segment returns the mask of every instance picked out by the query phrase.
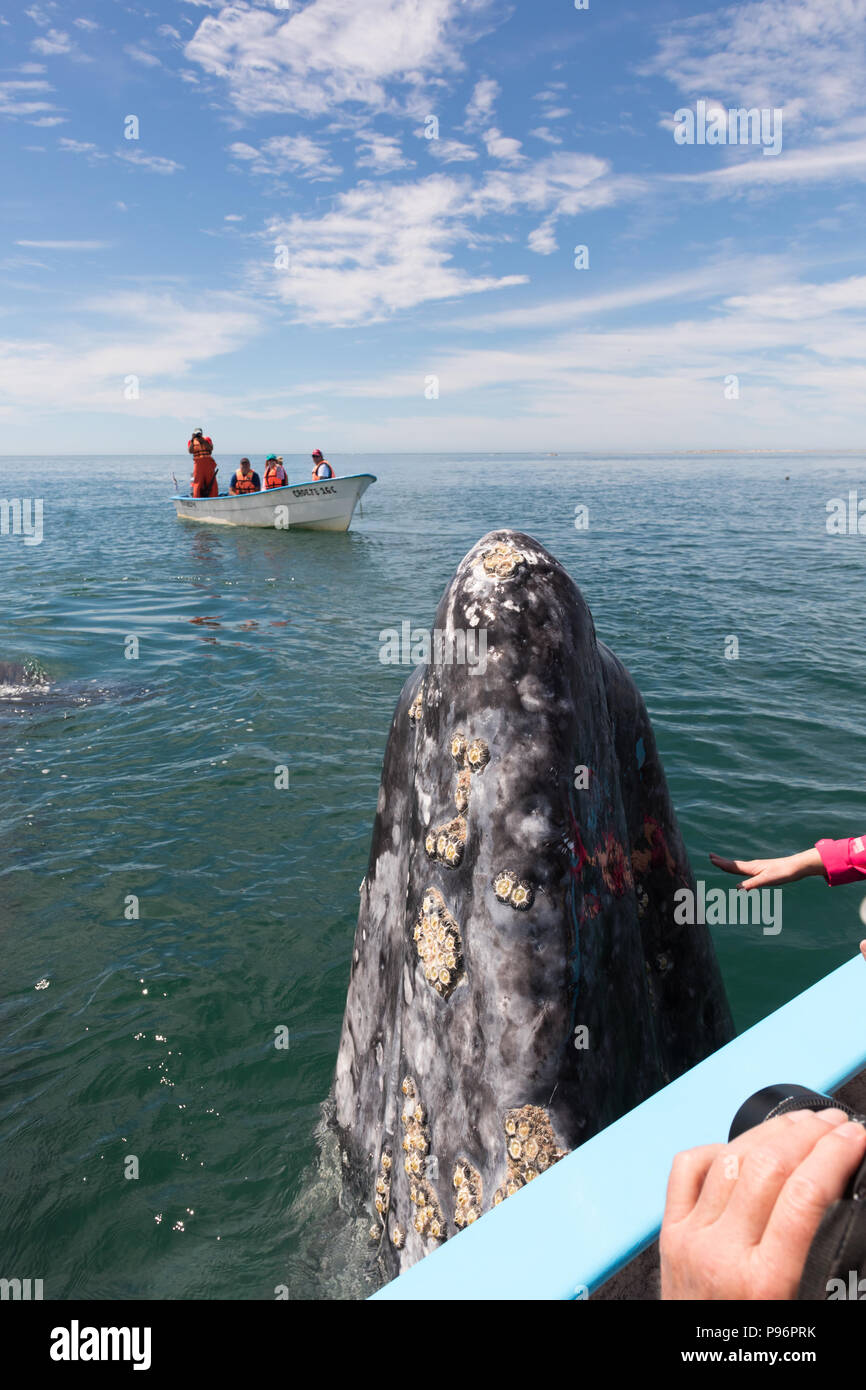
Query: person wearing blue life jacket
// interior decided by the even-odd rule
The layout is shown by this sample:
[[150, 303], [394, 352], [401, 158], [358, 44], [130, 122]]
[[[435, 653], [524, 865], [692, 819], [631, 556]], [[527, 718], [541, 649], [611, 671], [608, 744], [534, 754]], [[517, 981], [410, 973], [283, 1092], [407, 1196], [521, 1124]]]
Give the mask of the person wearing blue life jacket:
[[332, 467], [328, 461], [323, 457], [321, 449], [317, 448], [312, 454], [313, 467], [312, 470], [312, 480], [319, 481], [333, 479], [335, 475]]

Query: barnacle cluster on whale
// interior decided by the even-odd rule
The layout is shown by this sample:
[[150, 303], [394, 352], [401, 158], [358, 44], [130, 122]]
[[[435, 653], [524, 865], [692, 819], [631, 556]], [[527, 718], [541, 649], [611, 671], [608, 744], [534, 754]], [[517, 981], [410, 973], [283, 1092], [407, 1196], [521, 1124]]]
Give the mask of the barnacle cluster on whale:
[[446, 824], [429, 830], [425, 836], [425, 851], [432, 860], [437, 860], [452, 868], [458, 867], [463, 860], [467, 836], [467, 825], [465, 817], [457, 816]]
[[426, 981], [447, 1000], [463, 977], [463, 945], [459, 926], [447, 907], [441, 893], [434, 887], [428, 887], [425, 891], [413, 931], [413, 938]]
[[[391, 1182], [392, 1156], [390, 1148], [386, 1146], [383, 1150], [380, 1159], [379, 1171], [376, 1179], [375, 1190], [374, 1207], [380, 1218], [383, 1226], [387, 1219], [390, 1207], [391, 1193]], [[383, 1230], [378, 1226], [372, 1225], [369, 1232], [371, 1240], [379, 1241]]]
[[466, 814], [469, 808], [472, 776], [481, 772], [490, 760], [489, 746], [483, 739], [475, 738], [470, 743], [462, 731], [455, 731], [450, 738], [450, 753], [458, 768], [457, 786], [455, 793], [455, 803], [458, 815], [450, 821], [438, 827], [430, 827], [425, 834], [424, 844], [427, 855], [451, 868], [459, 867], [464, 855], [467, 837]]
[[505, 869], [496, 874], [493, 880], [494, 892], [498, 900], [509, 905], [516, 910], [523, 911], [527, 910], [531, 907], [534, 900], [534, 891], [530, 883], [524, 879], [519, 879], [516, 873], [509, 869]]
[[521, 1108], [507, 1110], [503, 1125], [506, 1140], [507, 1178], [494, 1194], [492, 1204], [497, 1205], [567, 1155], [567, 1151], [557, 1145], [549, 1115], [543, 1107], [528, 1105]]
[[525, 559], [524, 554], [513, 546], [505, 542], [499, 542], [484, 554], [482, 564], [484, 571], [489, 575], [496, 578], [507, 578], [514, 574]]
[[452, 1181], [455, 1192], [455, 1202], [454, 1223], [460, 1229], [474, 1222], [482, 1211], [483, 1180], [479, 1170], [462, 1157], [455, 1166]]

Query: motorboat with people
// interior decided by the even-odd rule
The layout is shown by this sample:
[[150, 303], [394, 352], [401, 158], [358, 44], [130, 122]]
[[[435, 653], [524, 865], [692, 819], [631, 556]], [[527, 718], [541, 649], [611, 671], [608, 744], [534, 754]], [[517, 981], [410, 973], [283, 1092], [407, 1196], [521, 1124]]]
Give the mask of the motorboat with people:
[[326, 482], [302, 482], [271, 489], [235, 495], [223, 493], [210, 497], [173, 496], [177, 516], [186, 520], [236, 526], [268, 527], [276, 529], [306, 529], [344, 532], [348, 529], [358, 502], [376, 478], [369, 473], [347, 477], [339, 477]]
[[238, 469], [232, 476], [227, 492], [218, 492], [212, 440], [197, 428], [187, 446], [194, 462], [191, 495], [173, 494], [177, 517], [187, 520], [234, 526], [263, 527], [280, 530], [301, 529], [345, 532], [349, 528], [356, 506], [376, 477], [370, 473], [338, 478], [318, 447], [312, 454], [313, 467], [310, 481], [289, 482], [281, 457], [269, 454], [264, 471], [265, 487], [247, 458], [242, 458]]

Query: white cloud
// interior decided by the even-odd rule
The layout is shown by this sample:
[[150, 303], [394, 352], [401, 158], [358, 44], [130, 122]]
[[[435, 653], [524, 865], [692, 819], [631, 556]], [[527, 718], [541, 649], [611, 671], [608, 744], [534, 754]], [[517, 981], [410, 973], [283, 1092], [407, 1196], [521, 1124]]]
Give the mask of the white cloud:
[[237, 214], [228, 214], [224, 216], [224, 221], [231, 222], [241, 222], [245, 220], [245, 216]]
[[554, 253], [559, 249], [554, 232], [554, 226], [551, 220], [547, 220], [529, 233], [528, 243], [530, 250], [538, 254], [547, 255]]
[[[227, 82], [232, 101], [245, 112], [295, 111], [323, 115], [348, 102], [377, 112], [395, 108], [395, 98], [386, 91], [386, 83], [399, 83], [413, 91], [425, 80], [460, 69], [458, 26], [467, 24], [466, 6], [456, 0], [314, 0], [287, 17], [234, 0], [215, 16], [206, 16], [185, 49], [186, 57]], [[479, 14], [489, 9], [489, 0], [474, 0], [469, 9]]]
[[30, 248], [69, 251], [91, 251], [107, 249], [112, 243], [94, 240], [25, 240], [17, 240], [16, 245]]
[[[257, 280], [288, 305], [293, 305], [299, 321], [342, 324], [376, 321], [419, 304], [524, 283], [526, 275], [475, 276], [453, 263], [458, 245], [475, 246], [492, 235], [486, 226], [481, 234], [476, 225], [483, 219], [509, 217], [525, 212], [545, 213], [544, 223], [531, 234], [530, 249], [544, 255], [555, 249], [555, 219], [609, 205], [642, 185], [634, 181], [611, 179], [607, 162], [592, 157], [558, 152], [521, 168], [489, 170], [478, 182], [439, 173], [399, 185], [362, 185], [339, 196], [331, 210], [320, 217], [296, 217], [270, 224], [268, 241], [288, 247], [289, 268], [257, 271]], [[259, 156], [254, 146], [241, 147], [250, 161]]]
[[46, 55], [64, 55], [69, 54], [74, 50], [74, 45], [67, 33], [52, 28], [48, 30], [46, 36], [32, 41], [31, 47], [34, 51]]
[[94, 31], [99, 29], [100, 25], [88, 18], [79, 17], [75, 19], [73, 22], [76, 27], [86, 31]]
[[58, 109], [53, 101], [45, 99], [45, 95], [54, 90], [50, 83], [42, 79], [23, 79], [0, 83], [0, 115], [25, 118], [54, 112]]
[[146, 49], [141, 45], [125, 45], [124, 52], [135, 61], [142, 65], [151, 67], [162, 66], [160, 59]]
[[415, 162], [405, 158], [399, 140], [395, 137], [372, 132], [362, 136], [359, 142], [359, 156], [356, 161], [357, 168], [371, 168], [378, 173], [389, 173], [398, 169], [412, 166]]
[[285, 303], [293, 306], [299, 321], [342, 324], [376, 321], [416, 305], [524, 282], [524, 276], [473, 276], [453, 263], [453, 248], [462, 241], [472, 240], [467, 224], [466, 187], [445, 175], [436, 174], [414, 183], [362, 185], [339, 196], [333, 209], [320, 218], [295, 217], [272, 223], [267, 234], [270, 244], [285, 244], [289, 251], [289, 269], [260, 271], [260, 279]]
[[[171, 159], [155, 155], [150, 155], [138, 150], [122, 150], [113, 152], [113, 157], [152, 173], [170, 175], [182, 170], [184, 166]], [[89, 162], [110, 158], [110, 156], [93, 143], [65, 137], [61, 137], [57, 145], [61, 151], [85, 156]]]
[[751, 0], [690, 18], [669, 23], [655, 57], [640, 68], [644, 74], [661, 74], [684, 94], [695, 100], [714, 90], [736, 105], [784, 107], [786, 122], [801, 119], [808, 125], [829, 119], [840, 125], [850, 112], [863, 106], [863, 72], [866, 67], [866, 0]]
[[[524, 307], [509, 308], [484, 315], [474, 315], [470, 324], [474, 330], [501, 333], [517, 330], [544, 330], [586, 319], [596, 319], [667, 301], [707, 300], [718, 297], [727, 282], [741, 287], [745, 278], [748, 286], [760, 287], [789, 273], [789, 264], [785, 259], [751, 256], [746, 264], [740, 256], [731, 261], [716, 259], [701, 268], [676, 274], [646, 279], [624, 287], [592, 294], [584, 293], [570, 297], [559, 295], [554, 299]], [[465, 320], [457, 319], [454, 324], [462, 329], [470, 326]]]
[[534, 128], [530, 131], [530, 135], [545, 142], [555, 146], [560, 146], [563, 142], [561, 136], [556, 133], [550, 131], [549, 128], [543, 126]]
[[[718, 300], [708, 329], [707, 313], [618, 329], [581, 327], [541, 339], [529, 347], [448, 350], [431, 343], [425, 351], [423, 368], [410, 365], [389, 374], [315, 383], [319, 393], [411, 403], [418, 400], [424, 371], [435, 371], [452, 416], [451, 438], [461, 431], [467, 448], [480, 438], [473, 424], [487, 418], [487, 439], [476, 446], [559, 448], [577, 432], [583, 447], [645, 448], [650, 447], [829, 447], [828, 439], [850, 446], [859, 436], [860, 404], [866, 383], [866, 276], [825, 284], [780, 281], [772, 288]], [[450, 429], [444, 419], [438, 436], [431, 421], [424, 447], [443, 448]], [[741, 398], [734, 402], [724, 399], [725, 377], [732, 372], [740, 376]], [[471, 393], [473, 398], [468, 430], [454, 400]], [[411, 438], [413, 416], [398, 416], [401, 436]], [[496, 425], [507, 403], [507, 441]], [[729, 280], [736, 282], [742, 269], [740, 261], [728, 265]], [[532, 435], [532, 422], [542, 422], [546, 444]], [[696, 281], [710, 268], [691, 273]]]
[[64, 152], [86, 155], [91, 159], [104, 159], [109, 157], [92, 142], [85, 142], [62, 136], [58, 142], [59, 149]]
[[520, 154], [521, 142], [513, 138], [503, 136], [499, 129], [491, 127], [484, 134], [484, 140], [487, 151], [490, 156], [504, 163], [517, 164], [525, 161], [526, 157]]
[[443, 163], [468, 162], [478, 158], [478, 152], [469, 145], [460, 141], [451, 139], [445, 140], [438, 139], [427, 141], [430, 154]]
[[758, 156], [701, 173], [664, 176], [666, 182], [681, 186], [698, 185], [719, 195], [788, 184], [810, 184], [839, 180], [862, 180], [866, 175], [866, 140], [842, 142], [830, 148], [824, 146], [791, 152], [786, 151], [779, 157], [765, 158], [756, 152]]
[[324, 147], [306, 135], [272, 137], [264, 141], [259, 148], [242, 142], [237, 142], [228, 147], [232, 155], [248, 164], [252, 173], [259, 175], [277, 175], [290, 171], [312, 180], [325, 180], [334, 178], [342, 172], [341, 168], [331, 160], [329, 153]]
[[150, 172], [162, 175], [169, 175], [182, 170], [184, 166], [174, 160], [160, 156], [148, 155], [141, 151], [124, 151], [117, 154], [117, 158]]
[[640, 180], [623, 178], [613, 179], [607, 161], [591, 156], [562, 151], [551, 154], [531, 165], [518, 169], [489, 171], [471, 195], [470, 203], [477, 216], [493, 213], [507, 213], [523, 207], [529, 210], [549, 212], [554, 216], [570, 215], [610, 205], [623, 196], [631, 195], [644, 186]]
[[473, 90], [472, 96], [466, 110], [466, 125], [470, 128], [486, 124], [492, 116], [500, 89], [498, 84], [495, 80], [485, 78], [478, 81]]
[[[121, 293], [80, 304], [75, 334], [42, 340], [0, 340], [0, 406], [32, 415], [33, 410], [90, 413], [101, 410], [131, 418], [172, 413], [184, 414], [190, 407], [191, 389], [178, 389], [196, 366], [243, 347], [261, 328], [260, 316], [234, 297], [211, 292], [203, 309], [200, 297], [187, 304], [168, 294], [150, 291]], [[124, 399], [124, 377], [130, 373], [140, 377], [141, 398], [133, 403]], [[208, 391], [204, 393], [216, 406], [243, 412], [243, 400], [225, 400]], [[199, 403], [203, 393], [194, 392]]]

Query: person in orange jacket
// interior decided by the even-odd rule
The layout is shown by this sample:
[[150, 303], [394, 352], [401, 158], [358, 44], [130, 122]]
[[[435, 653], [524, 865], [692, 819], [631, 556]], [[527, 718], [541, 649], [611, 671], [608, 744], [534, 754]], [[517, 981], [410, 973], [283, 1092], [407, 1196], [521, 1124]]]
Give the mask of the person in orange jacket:
[[193, 456], [192, 497], [209, 497], [218, 495], [218, 486], [216, 480], [217, 466], [212, 456], [214, 447], [212, 439], [203, 435], [203, 430], [199, 427], [193, 431], [192, 436], [188, 443], [188, 453]]
[[334, 478], [335, 474], [333, 469], [329, 462], [323, 457], [321, 449], [316, 448], [312, 455], [313, 466], [312, 473], [312, 480], [317, 481], [326, 480]]
[[286, 472], [283, 466], [282, 457], [271, 455], [266, 460], [264, 475], [264, 489], [286, 486], [288, 481]]
[[240, 460], [240, 465], [232, 478], [229, 491], [231, 495], [240, 495], [261, 491], [261, 481], [259, 476], [252, 468], [249, 459], [245, 457]]

